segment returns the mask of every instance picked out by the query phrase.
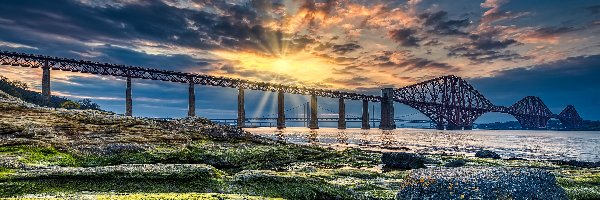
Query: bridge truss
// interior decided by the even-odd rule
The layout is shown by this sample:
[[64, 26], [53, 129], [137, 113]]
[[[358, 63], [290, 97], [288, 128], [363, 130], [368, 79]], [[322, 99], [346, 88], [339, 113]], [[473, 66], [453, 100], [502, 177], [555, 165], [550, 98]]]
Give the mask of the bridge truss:
[[[518, 120], [523, 128], [531, 129], [546, 128], [549, 118], [558, 118], [566, 128], [578, 128], [583, 121], [573, 106], [569, 105], [558, 115], [552, 113], [539, 97], [528, 96], [509, 107], [497, 106], [493, 104], [462, 78], [451, 75], [441, 77], [393, 90], [393, 101], [405, 104], [421, 112], [433, 121], [439, 129], [471, 129], [475, 120], [486, 112], [498, 112], [511, 114]], [[368, 101], [375, 102], [382, 102], [382, 112], [387, 109], [385, 113], [393, 114], [393, 103], [391, 104], [381, 96], [369, 95], [347, 92], [254, 81], [190, 73], [96, 62], [13, 52], [0, 51], [0, 65], [8, 65], [44, 69], [43, 84], [42, 90], [45, 96], [50, 96], [49, 87], [49, 69], [56, 70], [123, 77], [128, 78], [128, 108], [131, 108], [130, 83], [132, 78], [184, 83], [190, 84], [190, 116], [193, 116], [193, 88], [194, 84], [241, 89], [242, 97], [239, 101], [238, 110], [243, 109], [243, 89], [278, 92], [283, 105], [283, 93], [305, 95], [311, 95], [311, 110], [316, 113], [316, 96], [340, 99], [340, 121], [345, 119], [345, 108], [344, 99], [363, 101], [363, 118], [368, 119]], [[279, 118], [284, 118], [285, 111], [282, 106]], [[393, 118], [387, 117], [391, 121], [386, 123], [393, 124]], [[311, 116], [315, 119], [312, 123], [316, 123], [317, 116]], [[243, 116], [246, 112], [240, 112]], [[315, 104], [313, 109], [313, 99]], [[382, 123], [384, 118], [382, 113]], [[318, 127], [314, 124], [310, 126]]]

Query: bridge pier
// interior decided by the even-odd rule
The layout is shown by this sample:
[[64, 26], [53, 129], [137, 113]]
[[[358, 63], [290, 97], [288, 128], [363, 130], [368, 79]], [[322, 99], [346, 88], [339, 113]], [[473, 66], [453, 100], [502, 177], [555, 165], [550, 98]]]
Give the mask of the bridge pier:
[[363, 100], [362, 103], [363, 103], [362, 108], [362, 124], [361, 128], [364, 129], [370, 129], [369, 118], [368, 100]]
[[339, 101], [339, 109], [338, 114], [339, 112], [338, 123], [338, 129], [346, 129], [346, 125], [345, 110], [345, 102], [343, 98], [340, 98]]
[[285, 112], [284, 107], [285, 109], [284, 100], [284, 94], [282, 90], [279, 90], [278, 93], [278, 110], [277, 127], [278, 129], [282, 129], [286, 127], [285, 122]]
[[42, 77], [42, 95], [44, 99], [49, 106], [51, 97], [50, 78], [50, 67], [48, 66], [48, 62], [47, 60], [44, 64], [44, 65], [42, 68], [43, 72]]
[[440, 123], [439, 123], [437, 124], [436, 125], [436, 130], [445, 130], [445, 128], [444, 124]]
[[188, 117], [194, 117], [196, 116], [195, 109], [195, 84], [192, 82], [189, 83], [189, 88], [188, 111]]
[[309, 128], [312, 129], [317, 129], [319, 128], [318, 123], [317, 103], [317, 98], [315, 94], [311, 95], [310, 108], [310, 117]]
[[396, 128], [395, 122], [394, 119], [394, 89], [392, 88], [383, 88], [382, 91], [381, 112], [381, 116], [380, 129], [385, 130], [392, 130]]
[[132, 82], [131, 77], [127, 77], [126, 95], [126, 110], [125, 115], [128, 116], [132, 116]]
[[462, 127], [458, 125], [452, 123], [448, 123], [446, 127], [446, 130], [462, 130]]
[[243, 128], [245, 125], [245, 108], [244, 93], [244, 89], [242, 88], [238, 88], [238, 106], [237, 127], [239, 128]]

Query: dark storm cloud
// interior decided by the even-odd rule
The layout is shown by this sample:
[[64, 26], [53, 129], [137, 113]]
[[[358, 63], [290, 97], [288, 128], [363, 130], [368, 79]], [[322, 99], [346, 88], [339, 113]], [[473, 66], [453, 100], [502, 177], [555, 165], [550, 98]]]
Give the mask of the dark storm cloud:
[[[378, 55], [373, 55], [373, 60], [367, 64], [397, 69], [402, 69], [405, 71], [430, 70], [441, 70], [449, 73], [453, 72], [457, 72], [459, 69], [449, 64], [435, 61], [424, 58], [415, 57], [415, 56], [407, 52], [399, 52], [385, 51]], [[392, 57], [394, 53], [402, 54], [403, 58], [398, 61], [392, 61], [391, 57]]]
[[409, 59], [401, 62], [397, 64], [399, 66], [403, 68], [407, 71], [421, 70], [430, 69], [439, 69], [448, 72], [455, 72], [459, 69], [455, 67], [446, 63], [442, 63], [431, 60], [430, 60], [423, 58], [411, 58]]
[[[67, 0], [45, 1], [24, 0], [4, 3], [0, 10], [0, 18], [12, 19], [8, 22], [2, 21], [0, 36], [16, 32], [30, 32], [43, 33], [47, 36], [52, 35], [71, 39], [78, 42], [91, 41], [98, 41], [114, 44], [129, 45], [129, 41], [138, 40], [146, 40], [200, 49], [211, 49], [220, 48], [265, 50], [260, 46], [264, 46], [273, 38], [280, 40], [284, 37], [281, 32], [271, 30], [261, 26], [259, 15], [251, 5], [239, 5], [224, 3], [220, 1], [207, 1], [202, 3], [211, 5], [216, 9], [226, 11], [224, 15], [203, 11], [176, 8], [165, 4], [161, 1], [155, 0], [144, 1], [140, 4], [128, 4], [117, 7], [110, 6], [102, 7], [92, 7]], [[37, 47], [46, 45], [40, 41], [29, 41], [28, 45]], [[275, 50], [267, 49], [267, 53], [276, 53], [279, 49], [275, 48]]]
[[442, 35], [462, 35], [467, 34], [460, 29], [467, 27], [470, 23], [469, 19], [449, 20], [447, 15], [449, 14], [444, 11], [440, 11], [433, 13], [425, 13], [420, 15], [420, 19], [424, 19], [424, 25], [431, 27], [431, 32]]
[[523, 68], [519, 68], [508, 70], [498, 72], [495, 76], [488, 78], [480, 78], [468, 80], [477, 89], [497, 105], [503, 105], [507, 106], [511, 105], [527, 95], [539, 96], [553, 112], [558, 113], [567, 105], [572, 104], [576, 107], [583, 118], [590, 119], [600, 119], [600, 114], [596, 111], [600, 109], [600, 91], [597, 87], [600, 83], [600, 79], [597, 78], [600, 73], [600, 55], [588, 56], [571, 57], [560, 61]]
[[421, 39], [416, 36], [417, 32], [416, 30], [409, 28], [403, 28], [401, 29], [393, 30], [389, 32], [390, 38], [397, 42], [402, 46], [409, 47], [418, 47], [421, 40]]
[[333, 52], [340, 54], [344, 54], [355, 51], [361, 48], [361, 46], [357, 44], [353, 43], [349, 43], [345, 44], [339, 45], [334, 45], [332, 46]]
[[194, 67], [194, 70], [205, 71], [210, 69], [210, 63], [215, 62], [215, 60], [205, 59], [199, 59], [193, 58], [187, 55], [172, 55], [168, 56], [160, 55], [150, 55], [145, 53], [117, 47], [115, 47], [108, 45], [103, 45], [105, 46], [95, 48], [94, 50], [101, 53], [101, 56], [95, 57], [94, 60], [106, 62], [145, 67], [165, 69], [177, 71], [185, 71], [189, 68]]
[[459, 44], [446, 47], [449, 51], [448, 56], [455, 57], [466, 57], [474, 63], [490, 62], [496, 60], [503, 60], [507, 61], [523, 59], [527, 59], [528, 58], [515, 52], [505, 49], [511, 46], [520, 44], [519, 42], [513, 39], [497, 39], [501, 33], [499, 30], [492, 30], [476, 34], [471, 34], [468, 36], [469, 42], [463, 44]]

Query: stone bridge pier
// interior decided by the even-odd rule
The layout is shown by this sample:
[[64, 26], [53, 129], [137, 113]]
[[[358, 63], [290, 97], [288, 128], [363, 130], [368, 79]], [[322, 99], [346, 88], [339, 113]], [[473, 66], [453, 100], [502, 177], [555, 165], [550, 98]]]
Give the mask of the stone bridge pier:
[[340, 98], [339, 101], [338, 122], [338, 129], [346, 129], [345, 109], [345, 100], [342, 98]]
[[127, 77], [126, 84], [126, 110], [125, 115], [128, 116], [132, 116], [132, 81], [131, 77]]
[[242, 128], [245, 127], [245, 104], [244, 89], [242, 88], [238, 88], [238, 102], [237, 106], [238, 110], [237, 113], [237, 126], [238, 128]]
[[317, 103], [317, 96], [313, 94], [312, 96], [311, 94], [310, 107], [310, 115], [309, 128], [312, 129], [318, 129], [319, 127], [318, 122]]
[[395, 122], [394, 119], [394, 89], [392, 88], [384, 88], [383, 90], [382, 88], [381, 109], [381, 116], [380, 129], [385, 130], [392, 130], [396, 128]]
[[369, 107], [368, 100], [363, 100], [362, 103], [362, 120], [361, 129], [370, 129], [369, 118], [369, 112], [368, 105]]

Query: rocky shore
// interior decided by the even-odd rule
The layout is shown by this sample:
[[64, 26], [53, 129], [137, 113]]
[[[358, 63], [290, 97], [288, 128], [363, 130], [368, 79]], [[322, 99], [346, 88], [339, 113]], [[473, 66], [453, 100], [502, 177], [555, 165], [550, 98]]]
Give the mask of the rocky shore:
[[0, 92], [0, 198], [35, 198], [146, 199], [321, 199], [548, 199], [600, 199], [600, 168], [594, 163], [513, 159], [501, 159], [492, 152], [482, 152], [479, 157], [468, 157], [367, 151], [353, 148], [338, 150], [310, 145], [294, 145], [258, 137], [237, 128], [215, 124], [203, 118], [188, 118], [176, 120], [160, 120], [126, 117], [98, 111], [48, 109], [25, 103]]

